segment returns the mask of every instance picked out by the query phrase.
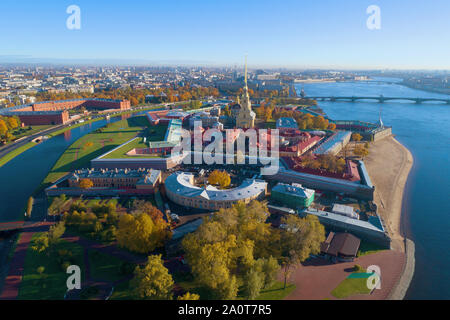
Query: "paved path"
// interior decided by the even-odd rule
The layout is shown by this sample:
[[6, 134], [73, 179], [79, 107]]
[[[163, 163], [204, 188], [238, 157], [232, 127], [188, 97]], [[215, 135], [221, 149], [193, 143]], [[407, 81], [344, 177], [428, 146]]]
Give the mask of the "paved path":
[[26, 255], [27, 250], [33, 236], [36, 232], [40, 232], [47, 231], [50, 225], [54, 224], [50, 222], [44, 222], [36, 226], [30, 228], [26, 228], [22, 234], [18, 242], [12, 259], [10, 264], [8, 276], [6, 277], [0, 299], [10, 300], [17, 298], [19, 291], [20, 284], [22, 280]]
[[137, 255], [122, 249], [118, 248], [116, 244], [104, 244], [78, 236], [66, 234], [61, 238], [70, 242], [76, 243], [87, 249], [97, 250], [110, 255], [114, 256], [118, 258], [129, 262], [139, 264], [147, 262], [147, 256]]
[[[141, 264], [147, 262], [147, 257], [134, 254], [119, 248], [114, 244], [103, 244], [78, 236], [67, 234], [61, 238], [67, 241], [78, 244], [84, 248], [84, 256], [85, 278], [81, 285], [81, 288], [97, 287], [98, 292], [93, 299], [98, 300], [104, 300], [108, 298], [111, 292], [113, 287], [120, 283], [131, 279], [132, 275], [125, 276], [121, 279], [116, 281], [110, 281], [102, 279], [95, 279], [91, 277], [90, 263], [88, 254], [89, 250], [96, 250], [109, 255], [114, 256], [122, 260], [137, 264]], [[72, 290], [67, 293], [66, 299], [71, 300], [80, 299], [81, 290]]]
[[[287, 300], [310, 300], [337, 299], [331, 293], [340, 283], [352, 273], [352, 269], [355, 264], [358, 264], [365, 268], [371, 265], [378, 265], [381, 270], [381, 290], [375, 290], [369, 295], [356, 295], [346, 298], [351, 300], [356, 299], [364, 299], [377, 300], [386, 299], [393, 288], [398, 282], [404, 269], [405, 261], [405, 254], [399, 251], [386, 250], [358, 258], [353, 262], [333, 264], [323, 259], [319, 258], [312, 259], [296, 269], [290, 277], [289, 282], [296, 284], [296, 288], [291, 294], [286, 297]], [[280, 277], [281, 282], [283, 277]]]

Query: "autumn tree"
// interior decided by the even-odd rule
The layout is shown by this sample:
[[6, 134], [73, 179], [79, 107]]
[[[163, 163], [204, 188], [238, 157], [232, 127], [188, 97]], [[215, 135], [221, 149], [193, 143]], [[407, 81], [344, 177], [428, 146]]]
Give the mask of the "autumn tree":
[[33, 239], [31, 246], [30, 246], [32, 250], [37, 252], [40, 253], [46, 251], [49, 246], [49, 241], [48, 237], [46, 233], [42, 234], [40, 234], [40, 235]]
[[268, 257], [270, 258], [261, 258], [256, 261], [254, 267], [258, 271], [260, 272], [263, 278], [263, 288], [271, 287], [274, 283], [280, 269], [280, 265], [278, 263], [277, 259], [272, 256]]
[[369, 153], [369, 151], [366, 147], [359, 145], [357, 145], [354, 149], [354, 154], [362, 158], [366, 157]]
[[91, 180], [87, 178], [83, 179], [81, 179], [79, 183], [79, 187], [82, 189], [89, 189], [93, 187], [93, 183], [92, 180]]
[[252, 300], [256, 299], [259, 296], [260, 292], [264, 285], [264, 277], [262, 273], [255, 268], [252, 268], [246, 275], [244, 279], [244, 291], [247, 299]]
[[172, 299], [172, 291], [174, 282], [168, 270], [164, 265], [160, 255], [150, 255], [147, 262], [143, 267], [136, 267], [134, 273], [134, 277], [130, 282], [130, 287], [133, 291], [133, 295], [138, 299], [163, 300], [168, 300]]
[[162, 226], [154, 222], [148, 214], [144, 213], [140, 213], [136, 215], [124, 214], [120, 217], [117, 230], [117, 241], [120, 246], [139, 253], [146, 253], [162, 246], [166, 240], [170, 237], [169, 231]]
[[0, 119], [0, 137], [5, 137], [6, 133], [8, 132], [8, 128], [4, 120], [2, 119]]
[[318, 254], [320, 251], [320, 245], [325, 239], [325, 229], [316, 216], [310, 215], [304, 218], [300, 218], [294, 215], [290, 215], [282, 219], [282, 223], [286, 226], [281, 235], [282, 251], [281, 255], [282, 257], [284, 280], [284, 287], [286, 287], [287, 279], [294, 267], [307, 259], [312, 254]]
[[50, 247], [51, 246], [52, 246], [59, 242], [60, 237], [61, 238], [65, 231], [65, 223], [62, 221], [54, 225], [50, 227], [50, 228], [47, 235], [49, 240], [48, 242]]
[[248, 204], [241, 202], [235, 204], [232, 208], [222, 209], [211, 217], [206, 218], [197, 230], [184, 238], [182, 244], [185, 251], [185, 257], [197, 281], [209, 288], [216, 298], [225, 299], [233, 299], [237, 293], [237, 276], [243, 276], [255, 265], [255, 258], [269, 257], [273, 251], [271, 246], [272, 240], [270, 223], [266, 223], [268, 212], [265, 204], [257, 201], [253, 201]]
[[351, 140], [355, 142], [355, 147], [356, 145], [356, 143], [362, 140], [363, 137], [358, 133], [353, 133], [351, 136]]
[[200, 296], [197, 294], [192, 293], [188, 292], [187, 292], [183, 295], [178, 297], [177, 300], [200, 300]]
[[332, 123], [329, 123], [328, 127], [328, 131], [329, 130], [333, 131], [336, 130], [336, 124]]
[[83, 149], [87, 149], [93, 146], [94, 144], [93, 142], [89, 141], [87, 142], [83, 145]]
[[67, 199], [65, 194], [61, 194], [59, 197], [55, 197], [49, 207], [47, 211], [49, 215], [56, 215], [61, 213], [61, 210]]
[[31, 217], [32, 210], [33, 208], [34, 199], [31, 195], [28, 199], [27, 204], [26, 214], [28, 218]]
[[213, 185], [220, 185], [220, 187], [224, 188], [229, 186], [231, 182], [231, 180], [230, 175], [225, 171], [215, 170], [209, 175], [208, 180], [208, 182]]
[[12, 129], [14, 129], [18, 127], [19, 125], [19, 121], [14, 117], [7, 117], [6, 120], [7, 127], [11, 130]]

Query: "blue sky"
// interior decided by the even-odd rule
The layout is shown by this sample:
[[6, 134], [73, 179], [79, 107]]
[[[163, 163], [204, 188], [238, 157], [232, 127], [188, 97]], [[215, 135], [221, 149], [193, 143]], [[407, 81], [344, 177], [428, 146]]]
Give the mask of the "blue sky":
[[[379, 68], [450, 69], [450, 0], [425, 0], [281, 0], [275, 1], [257, 0], [194, 0], [136, 1], [73, 0], [69, 1], [0, 0], [0, 61], [13, 61], [20, 58], [81, 59], [162, 62], [226, 65], [242, 64], [244, 55], [248, 54], [249, 66], [276, 66], [308, 68]], [[81, 30], [67, 30], [66, 25], [66, 8], [73, 3], [81, 8]], [[373, 4], [381, 7], [381, 30], [369, 30], [366, 26], [366, 8]]]

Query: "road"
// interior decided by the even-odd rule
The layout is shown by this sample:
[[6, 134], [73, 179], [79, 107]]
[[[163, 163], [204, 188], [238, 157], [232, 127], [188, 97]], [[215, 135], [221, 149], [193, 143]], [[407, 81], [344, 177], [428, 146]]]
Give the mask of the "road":
[[26, 144], [36, 138], [53, 132], [57, 130], [59, 130], [68, 126], [70, 124], [66, 124], [64, 125], [60, 125], [53, 127], [49, 128], [34, 134], [23, 138], [19, 141], [16, 141], [6, 145], [7, 146], [0, 147], [0, 158], [11, 152], [16, 149]]

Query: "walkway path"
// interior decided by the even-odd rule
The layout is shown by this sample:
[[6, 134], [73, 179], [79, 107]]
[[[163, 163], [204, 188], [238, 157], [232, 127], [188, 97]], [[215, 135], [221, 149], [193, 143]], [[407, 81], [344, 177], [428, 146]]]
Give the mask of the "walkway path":
[[36, 232], [41, 232], [48, 231], [49, 226], [53, 224], [52, 222], [43, 222], [36, 226], [25, 229], [20, 238], [18, 242], [12, 259], [10, 264], [9, 271], [8, 275], [5, 280], [2, 292], [1, 291], [0, 299], [10, 300], [17, 298], [19, 291], [20, 284], [22, 280], [26, 255], [27, 250], [30, 244], [31, 240], [33, 236]]
[[355, 264], [358, 264], [365, 268], [371, 265], [378, 265], [381, 270], [381, 290], [375, 290], [369, 295], [354, 295], [346, 299], [362, 299], [379, 300], [386, 299], [393, 288], [398, 282], [402, 274], [406, 260], [405, 259], [405, 254], [398, 251], [386, 250], [358, 258], [353, 262], [333, 264], [323, 259], [319, 258], [312, 259], [296, 269], [290, 278], [290, 282], [295, 283], [296, 287], [294, 291], [285, 298], [288, 300], [311, 300], [336, 299], [330, 292], [352, 273], [352, 269]]
[[[147, 257], [134, 254], [130, 252], [118, 248], [115, 243], [111, 244], [103, 244], [78, 236], [66, 234], [61, 238], [66, 241], [78, 244], [84, 248], [84, 255], [85, 278], [80, 288], [96, 287], [98, 291], [95, 295], [95, 300], [104, 300], [108, 298], [111, 293], [113, 287], [120, 283], [131, 279], [132, 275], [125, 276], [121, 279], [116, 281], [110, 281], [102, 279], [95, 279], [91, 277], [91, 273], [89, 255], [89, 250], [96, 250], [109, 255], [114, 256], [120, 259], [131, 263], [140, 264], [147, 262]], [[67, 293], [66, 299], [75, 300], [80, 298], [81, 290], [72, 290]]]

